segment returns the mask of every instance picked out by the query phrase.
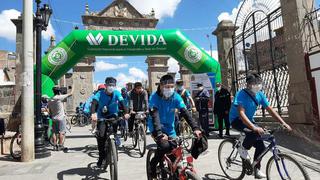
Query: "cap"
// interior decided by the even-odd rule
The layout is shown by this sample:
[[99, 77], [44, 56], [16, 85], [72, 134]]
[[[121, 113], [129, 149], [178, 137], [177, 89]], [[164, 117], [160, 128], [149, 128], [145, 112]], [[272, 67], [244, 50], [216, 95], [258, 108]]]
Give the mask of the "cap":
[[107, 77], [105, 80], [105, 84], [111, 86], [116, 86], [116, 84], [117, 80], [115, 78], [111, 77]]
[[106, 89], [105, 84], [102, 84], [98, 85], [98, 90], [102, 89]]
[[183, 80], [182, 79], [178, 79], [177, 81], [176, 79], [176, 84], [179, 85], [183, 85]]
[[249, 84], [257, 84], [262, 83], [262, 79], [260, 75], [255, 73], [247, 75], [246, 79], [246, 83]]
[[204, 85], [201, 83], [197, 83], [197, 87], [202, 87]]
[[160, 84], [164, 85], [169, 84], [174, 84], [174, 78], [170, 75], [167, 74], [167, 75], [162, 76], [160, 79]]

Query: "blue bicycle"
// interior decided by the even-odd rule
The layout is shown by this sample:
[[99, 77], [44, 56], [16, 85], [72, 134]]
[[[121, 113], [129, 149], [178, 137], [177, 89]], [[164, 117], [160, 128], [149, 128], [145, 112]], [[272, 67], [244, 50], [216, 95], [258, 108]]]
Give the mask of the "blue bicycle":
[[245, 175], [253, 175], [253, 167], [266, 155], [268, 151], [272, 151], [272, 157], [268, 160], [266, 168], [266, 172], [267, 178], [269, 180], [279, 179], [284, 180], [308, 180], [310, 179], [307, 173], [301, 164], [291, 156], [280, 151], [276, 143], [273, 133], [280, 130], [279, 128], [274, 130], [267, 130], [265, 134], [261, 138], [264, 142], [268, 142], [269, 144], [263, 153], [258, 157], [256, 161], [251, 162], [247, 160], [241, 158], [238, 152], [238, 148], [242, 143], [245, 137], [245, 133], [240, 131], [240, 138], [234, 138], [230, 137], [222, 141], [219, 146], [218, 153], [218, 158], [220, 166], [225, 175], [230, 179], [234, 180], [243, 179]]

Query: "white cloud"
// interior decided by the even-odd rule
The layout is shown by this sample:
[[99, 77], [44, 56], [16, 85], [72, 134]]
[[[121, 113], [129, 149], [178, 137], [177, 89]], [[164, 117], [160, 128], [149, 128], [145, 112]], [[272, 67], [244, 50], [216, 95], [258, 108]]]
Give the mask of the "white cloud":
[[119, 69], [128, 67], [128, 64], [114, 64], [108, 63], [101, 61], [97, 61], [95, 67], [97, 69], [94, 69], [98, 72], [101, 71], [105, 71]]
[[125, 84], [129, 82], [134, 82], [147, 80], [148, 77], [147, 77], [146, 73], [141, 70], [141, 69], [134, 67], [133, 67], [129, 69], [129, 75], [127, 75], [123, 73], [120, 73], [116, 76], [117, 82], [118, 80], [117, 85], [119, 87], [125, 87]]
[[18, 11], [14, 9], [11, 9], [7, 10], [3, 10], [0, 14], [0, 37], [2, 37], [6, 39], [11, 41], [15, 41], [16, 37], [16, 28], [11, 19], [17, 19], [20, 14], [22, 14]]
[[[15, 41], [16, 37], [16, 27], [11, 20], [12, 19], [17, 19], [21, 14], [22, 13], [15, 9], [10, 9], [8, 10], [3, 10], [0, 14], [0, 37], [2, 37], [11, 41]], [[50, 40], [50, 37], [55, 35], [55, 31], [50, 21], [49, 24], [47, 28], [47, 30], [42, 32], [42, 37], [46, 40]]]
[[236, 18], [236, 17], [241, 6], [243, 2], [244, 1], [240, 1], [237, 7], [238, 8], [233, 8], [232, 13], [231, 11], [231, 15], [229, 12], [222, 12], [218, 17], [218, 21], [221, 22], [223, 20], [230, 20], [234, 22], [235, 22]]
[[162, 18], [169, 17], [173, 17], [176, 10], [179, 4], [182, 0], [139, 0], [128, 0], [138, 11], [144, 14], [148, 14], [151, 12], [152, 8], [155, 10], [155, 16], [161, 20]]

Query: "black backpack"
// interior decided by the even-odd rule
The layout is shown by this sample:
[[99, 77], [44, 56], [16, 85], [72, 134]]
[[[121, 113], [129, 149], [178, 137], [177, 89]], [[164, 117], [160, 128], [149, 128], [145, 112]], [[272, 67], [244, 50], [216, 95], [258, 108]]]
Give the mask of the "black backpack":
[[202, 133], [202, 135], [200, 139], [196, 138], [196, 140], [195, 138], [192, 144], [191, 150], [191, 154], [194, 159], [197, 159], [200, 154], [208, 149], [208, 141], [206, 136]]

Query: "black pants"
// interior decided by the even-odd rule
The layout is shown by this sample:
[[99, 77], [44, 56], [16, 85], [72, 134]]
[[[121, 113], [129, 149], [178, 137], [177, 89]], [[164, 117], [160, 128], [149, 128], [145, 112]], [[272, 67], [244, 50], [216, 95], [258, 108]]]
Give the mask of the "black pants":
[[129, 132], [132, 132], [133, 130], [134, 122], [135, 118], [135, 114], [131, 114], [129, 119], [128, 122], [128, 128]]
[[[106, 122], [102, 121], [98, 121], [97, 125], [96, 136], [98, 148], [99, 154], [99, 159], [105, 159], [106, 156], [105, 145], [107, 138], [107, 133], [109, 130], [108, 126], [107, 126]], [[113, 128], [112, 126], [113, 133], [115, 133], [117, 132], [117, 128], [118, 124], [116, 121], [114, 124], [113, 122]]]
[[220, 113], [217, 114], [219, 127], [219, 135], [222, 136], [223, 134], [223, 122], [224, 120], [226, 130], [226, 134], [229, 135], [230, 124], [229, 119], [229, 114], [227, 114], [224, 112]]
[[[246, 136], [244, 140], [242, 145], [245, 149], [249, 150], [252, 146], [256, 148], [254, 155], [254, 160], [256, 160], [259, 156], [265, 149], [266, 148], [262, 140], [258, 140], [258, 138], [261, 136], [257, 133], [252, 131], [253, 132], [245, 132]], [[232, 122], [232, 127], [238, 130], [243, 132], [244, 128], [248, 128], [249, 129], [242, 121], [241, 119], [237, 119]], [[256, 168], [260, 169], [261, 165], [261, 161], [260, 163], [259, 161], [255, 167]], [[255, 125], [257, 126], [256, 123]]]
[[199, 120], [201, 128], [203, 129], [207, 136], [208, 134], [209, 136], [209, 121], [208, 114], [208, 110], [200, 110], [199, 113]]
[[[156, 150], [154, 158], [150, 160], [152, 161], [150, 163], [151, 167], [152, 177], [155, 177], [156, 175], [156, 168], [158, 163], [161, 162], [165, 154], [170, 153], [173, 149], [177, 147], [177, 142], [174, 140], [164, 141], [163, 140], [156, 142], [157, 144], [157, 150]], [[174, 161], [174, 159], [170, 159], [173, 161]]]

